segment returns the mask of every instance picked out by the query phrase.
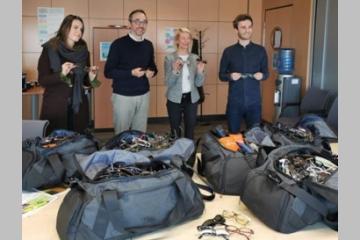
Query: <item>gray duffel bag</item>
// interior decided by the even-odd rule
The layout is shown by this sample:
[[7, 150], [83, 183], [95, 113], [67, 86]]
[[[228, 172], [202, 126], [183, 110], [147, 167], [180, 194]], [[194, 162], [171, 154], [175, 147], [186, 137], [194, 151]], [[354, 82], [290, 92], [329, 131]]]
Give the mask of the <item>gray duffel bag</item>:
[[147, 133], [136, 130], [126, 130], [116, 135], [105, 143], [101, 150], [114, 150], [112, 149], [124, 150], [137, 153], [150, 158], [172, 158], [173, 156], [177, 156], [187, 163], [193, 159], [195, 154], [194, 150], [195, 150], [194, 142], [190, 139], [184, 138], [171, 138], [169, 134], [165, 134]]
[[63, 183], [67, 183], [71, 177], [75, 176], [77, 172], [77, 168], [74, 164], [75, 158], [75, 154], [90, 154], [98, 150], [98, 141], [90, 134], [80, 134], [72, 131], [61, 129], [53, 131], [49, 136], [42, 138], [39, 137], [27, 139], [22, 142], [22, 189], [27, 190], [31, 190], [34, 188], [42, 188], [51, 187]]
[[[333, 156], [323, 155], [323, 151], [317, 147], [306, 145], [287, 145], [272, 151], [268, 156], [267, 160], [261, 167], [251, 170], [246, 179], [244, 191], [241, 199], [248, 208], [261, 220], [268, 226], [277, 231], [284, 233], [290, 233], [295, 232], [309, 225], [322, 221], [334, 229], [337, 229], [337, 208], [338, 178], [337, 167]], [[326, 179], [323, 171], [318, 167], [325, 164], [331, 166], [332, 170], [327, 169]], [[317, 166], [309, 164], [304, 159], [315, 159]], [[287, 159], [293, 159], [291, 164]], [[318, 175], [315, 170], [322, 173]], [[322, 159], [323, 163], [317, 159]]]
[[188, 220], [198, 217], [203, 213], [204, 205], [202, 197], [197, 187], [190, 177], [173, 165], [171, 159], [150, 159], [142, 155], [121, 150], [99, 151], [89, 156], [77, 156], [80, 170], [85, 178], [74, 182], [60, 207], [57, 218], [57, 230], [60, 238], [70, 240], [125, 239], [181, 223]]

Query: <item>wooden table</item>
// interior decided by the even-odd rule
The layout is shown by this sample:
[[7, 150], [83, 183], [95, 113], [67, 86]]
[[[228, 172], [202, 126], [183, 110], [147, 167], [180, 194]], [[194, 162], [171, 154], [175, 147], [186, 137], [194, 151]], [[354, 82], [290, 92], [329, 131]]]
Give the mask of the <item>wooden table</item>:
[[[217, 214], [221, 214], [223, 210], [235, 211], [244, 213], [251, 218], [251, 222], [248, 226], [253, 229], [255, 233], [250, 240], [308, 240], [312, 239], [321, 240], [338, 240], [338, 232], [331, 229], [322, 223], [318, 223], [307, 227], [300, 231], [290, 234], [285, 234], [277, 232], [268, 227], [252, 214], [248, 208], [243, 204], [238, 196], [232, 196], [216, 194], [216, 198], [210, 202], [205, 202], [205, 209], [202, 215], [197, 219], [175, 226], [144, 235], [132, 239], [137, 240], [158, 240], [162, 239], [177, 240], [198, 240], [198, 235], [197, 226], [202, 224], [206, 220], [212, 218]], [[22, 219], [22, 240], [59, 240], [56, 230], [56, 218], [59, 207], [65, 195], [63, 192], [60, 197], [43, 208], [33, 215], [26, 217]], [[334, 143], [330, 145], [334, 153], [338, 153], [338, 144]], [[244, 240], [245, 238], [236, 235], [232, 235], [229, 240]], [[201, 240], [222, 239], [220, 238], [208, 237], [204, 236]], [[193, 180], [198, 183], [200, 181], [195, 174]]]
[[31, 107], [32, 119], [34, 120], [39, 119], [38, 115], [39, 111], [39, 96], [44, 94], [44, 88], [40, 86], [34, 86], [36, 87], [32, 87], [23, 92], [22, 93], [23, 96], [31, 96]]
[[[217, 194], [215, 200], [205, 203], [205, 209], [203, 213], [199, 218], [177, 226], [171, 227], [141, 236], [133, 239], [136, 240], [153, 240], [158, 239], [181, 240], [194, 240], [198, 239], [198, 232], [196, 227], [201, 224], [206, 220], [213, 217], [217, 214], [221, 214], [224, 209], [236, 211], [240, 211], [248, 215], [251, 219], [249, 227], [253, 229], [255, 233], [250, 240], [307, 240], [311, 239], [322, 240], [338, 240], [338, 232], [331, 229], [322, 223], [315, 224], [295, 233], [289, 234], [284, 234], [276, 232], [265, 225], [251, 213], [245, 205], [240, 201], [239, 197], [223, 195]], [[22, 219], [22, 240], [59, 240], [56, 230], [56, 218], [58, 209], [63, 199], [63, 195], [40, 210], [35, 214]], [[229, 240], [246, 240], [240, 236], [232, 235]], [[201, 240], [222, 239], [220, 238], [213, 238], [204, 236]]]

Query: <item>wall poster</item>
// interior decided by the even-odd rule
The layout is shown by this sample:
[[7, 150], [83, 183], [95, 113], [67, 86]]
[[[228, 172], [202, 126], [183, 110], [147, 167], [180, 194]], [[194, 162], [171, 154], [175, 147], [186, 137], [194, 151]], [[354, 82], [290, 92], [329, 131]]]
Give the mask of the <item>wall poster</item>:
[[42, 7], [38, 7], [37, 10], [38, 32], [38, 37], [41, 45], [47, 41], [51, 38], [56, 35], [56, 33], [60, 26], [62, 21], [64, 18], [64, 8], [58, 8]]

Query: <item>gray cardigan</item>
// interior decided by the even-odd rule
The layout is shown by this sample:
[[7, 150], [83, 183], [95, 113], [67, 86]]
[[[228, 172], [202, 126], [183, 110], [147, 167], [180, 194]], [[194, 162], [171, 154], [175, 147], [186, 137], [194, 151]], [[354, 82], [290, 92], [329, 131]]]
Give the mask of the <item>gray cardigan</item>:
[[[164, 65], [165, 71], [165, 84], [168, 86], [166, 94], [167, 99], [173, 102], [177, 103], [181, 103], [182, 95], [182, 70], [179, 74], [174, 73], [172, 65], [174, 61], [179, 58], [177, 52], [174, 52], [165, 56], [165, 61]], [[191, 100], [193, 104], [199, 100], [199, 95], [197, 87], [202, 86], [204, 81], [204, 74], [199, 74], [197, 71], [197, 60], [198, 56], [189, 52], [189, 65], [188, 65], [190, 77], [191, 87]]]

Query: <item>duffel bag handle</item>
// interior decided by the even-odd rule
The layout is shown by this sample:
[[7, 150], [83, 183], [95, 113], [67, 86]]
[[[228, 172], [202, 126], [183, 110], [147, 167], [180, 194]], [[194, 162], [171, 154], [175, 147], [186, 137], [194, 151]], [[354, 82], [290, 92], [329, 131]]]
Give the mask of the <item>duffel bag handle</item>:
[[[161, 226], [169, 226], [172, 224], [176, 224], [184, 219], [182, 218], [191, 211], [191, 208], [185, 209], [183, 208], [185, 207], [183, 203], [189, 203], [193, 202], [189, 195], [184, 192], [184, 184], [185, 178], [179, 178], [173, 182], [180, 196], [175, 205], [173, 209], [168, 215], [161, 223], [149, 226], [140, 227], [126, 228], [121, 227], [123, 221], [121, 212], [121, 206], [118, 200], [120, 196], [121, 198], [121, 193], [114, 190], [107, 190], [102, 193], [102, 199], [106, 208], [106, 212], [114, 228], [121, 233], [126, 233], [121, 237], [130, 237], [137, 230], [148, 231], [146, 230], [152, 231], [157, 228]], [[99, 236], [105, 237], [106, 229], [108, 224], [104, 222], [104, 218], [102, 216], [98, 216], [95, 221], [93, 231]]]
[[[192, 167], [187, 164], [186, 162], [182, 161], [180, 156], [174, 154], [173, 159], [178, 158], [180, 158], [180, 161], [177, 161], [178, 163], [181, 162], [181, 164], [176, 164], [176, 161], [171, 161], [172, 165], [186, 174], [191, 178], [194, 172], [195, 173], [201, 178], [201, 176], [200, 174], [195, 172]], [[200, 192], [200, 196], [201, 195], [203, 200], [207, 201], [211, 201], [215, 198], [215, 194], [213, 188], [209, 187], [211, 186], [195, 183], [198, 188], [208, 192], [209, 194], [210, 195], [205, 195]], [[159, 160], [165, 162], [165, 160], [169, 160], [167, 156], [164, 157], [157, 157], [156, 160]], [[198, 163], [198, 168], [200, 164], [201, 166], [201, 161], [196, 155], [196, 160]], [[221, 155], [216, 155], [215, 158], [217, 158]]]
[[325, 205], [319, 200], [304, 190], [297, 186], [292, 186], [283, 182], [278, 185], [282, 188], [295, 196], [299, 197], [301, 200], [310, 206], [324, 217], [325, 217], [328, 215], [328, 211]]
[[208, 201], [212, 201], [215, 197], [215, 193], [213, 189], [209, 186], [196, 183], [195, 183], [198, 188], [206, 191], [210, 193], [210, 195], [205, 195], [200, 192], [201, 195], [203, 200]]
[[[204, 160], [202, 160], [198, 157], [196, 157], [197, 165], [197, 171], [199, 175], [204, 176], [204, 171], [205, 167], [203, 161]], [[221, 157], [221, 155], [220, 154], [216, 154], [214, 155], [208, 159], [207, 158], [206, 162], [210, 162], [215, 160]]]
[[63, 177], [65, 173], [65, 168], [62, 162], [61, 161], [60, 156], [56, 153], [49, 155], [46, 158], [53, 170], [58, 179], [63, 180]]
[[[81, 156], [82, 154], [73, 153], [75, 161], [74, 159], [73, 163], [76, 168], [77, 172], [77, 173], [75, 177], [76, 178], [80, 178], [89, 182], [92, 182], [92, 178], [91, 180], [85, 173], [80, 164], [78, 160], [79, 157], [83, 157]], [[71, 180], [75, 180], [74, 178]]]
[[328, 212], [328, 211], [325, 205], [319, 200], [318, 199], [296, 185], [291, 185], [285, 182], [280, 178], [276, 172], [269, 170], [267, 170], [267, 177], [271, 180], [275, 182], [278, 186], [282, 188], [286, 191], [295, 196], [301, 199], [303, 202], [312, 207], [312, 208], [323, 216], [327, 216]]

